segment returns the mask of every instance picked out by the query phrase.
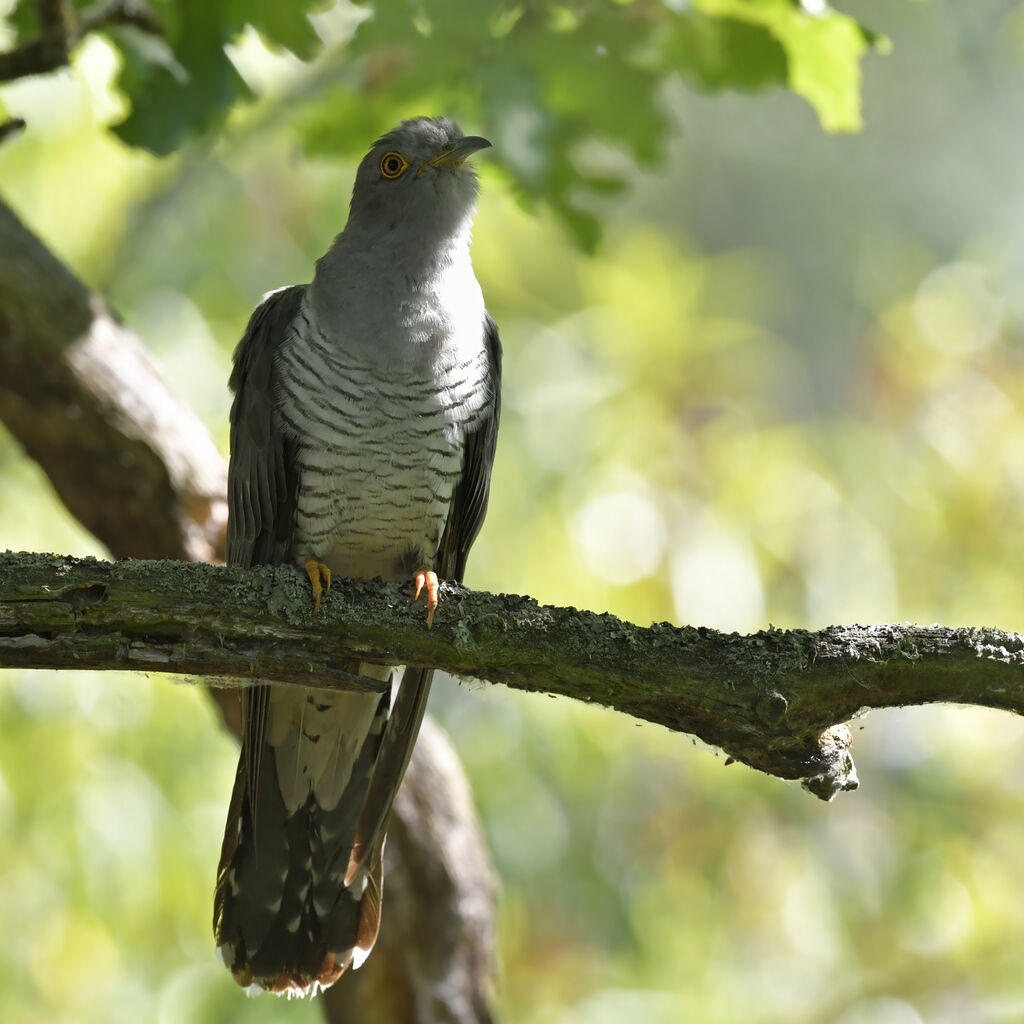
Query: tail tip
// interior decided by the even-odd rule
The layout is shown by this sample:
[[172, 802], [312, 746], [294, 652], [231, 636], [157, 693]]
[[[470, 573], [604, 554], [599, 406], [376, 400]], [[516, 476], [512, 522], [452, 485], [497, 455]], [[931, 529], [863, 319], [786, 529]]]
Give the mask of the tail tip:
[[248, 962], [240, 965], [233, 961], [234, 949], [229, 943], [217, 947], [218, 958], [229, 968], [235, 981], [251, 996], [266, 992], [289, 998], [301, 998], [314, 996], [332, 986], [350, 965], [357, 967], [364, 961], [369, 951], [353, 950], [346, 960], [338, 961], [331, 952], [325, 955], [315, 976], [297, 970], [283, 969], [271, 976], [255, 976]]

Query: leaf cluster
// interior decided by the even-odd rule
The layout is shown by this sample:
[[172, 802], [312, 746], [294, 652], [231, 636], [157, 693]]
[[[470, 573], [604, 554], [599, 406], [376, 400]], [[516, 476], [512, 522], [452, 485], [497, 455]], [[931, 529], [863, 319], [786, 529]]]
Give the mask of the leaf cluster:
[[[671, 131], [664, 100], [665, 85], [679, 75], [702, 89], [760, 89], [784, 84], [810, 102], [827, 131], [855, 131], [860, 125], [860, 58], [881, 40], [849, 16], [824, 7], [819, 13], [794, 0], [697, 0], [692, 4], [660, 0], [420, 0], [414, 3], [364, 0], [328, 9], [323, 0], [283, 4], [271, 0], [152, 0], [151, 17], [163, 33], [148, 32], [131, 20], [102, 26], [122, 60], [117, 85], [129, 103], [128, 113], [114, 129], [126, 143], [163, 155], [221, 128], [234, 108], [253, 100], [253, 90], [232, 58], [231, 47], [246, 29], [254, 29], [269, 52], [290, 52], [305, 66], [299, 85], [278, 99], [297, 120], [309, 153], [352, 156], [398, 116], [442, 111], [483, 127], [501, 140], [496, 159], [523, 200], [548, 203], [578, 242], [592, 248], [600, 232], [594, 204], [625, 187], [625, 175], [609, 155], [618, 153], [641, 165], [653, 165], [662, 156]], [[20, 0], [9, 20], [20, 46], [45, 29], [37, 0]], [[339, 19], [350, 26], [342, 43], [324, 44]], [[96, 8], [74, 0], [72, 15], [81, 18]]]

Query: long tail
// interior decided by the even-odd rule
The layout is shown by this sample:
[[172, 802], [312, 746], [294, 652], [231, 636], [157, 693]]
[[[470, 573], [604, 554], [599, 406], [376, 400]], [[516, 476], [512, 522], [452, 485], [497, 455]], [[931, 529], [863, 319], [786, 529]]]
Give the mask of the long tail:
[[[221, 955], [239, 983], [279, 993], [304, 994], [328, 987], [350, 966], [358, 967], [372, 949], [380, 926], [382, 889], [381, 858], [386, 824], [420, 726], [433, 674], [430, 670], [406, 668], [391, 714], [389, 693], [379, 697], [280, 687], [260, 687], [247, 690], [245, 734], [223, 843], [215, 896], [214, 931]], [[360, 665], [361, 673], [387, 678], [390, 672]]]
[[[269, 686], [257, 701], [260, 721], [254, 726], [247, 724], [225, 831], [215, 894], [214, 931], [221, 956], [239, 984], [283, 994], [306, 994], [331, 985], [351, 965], [358, 966], [373, 946], [380, 923], [382, 832], [374, 838], [373, 849], [355, 874], [349, 872], [357, 831], [388, 720], [389, 694], [378, 697]], [[255, 755], [249, 744], [261, 743]]]

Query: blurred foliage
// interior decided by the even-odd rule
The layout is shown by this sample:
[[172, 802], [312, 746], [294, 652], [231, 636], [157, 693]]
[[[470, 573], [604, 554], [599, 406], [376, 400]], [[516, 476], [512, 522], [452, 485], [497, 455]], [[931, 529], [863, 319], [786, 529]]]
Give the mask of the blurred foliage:
[[[272, 29], [242, 32], [228, 54], [254, 101], [232, 112], [222, 131], [162, 161], [110, 135], [133, 109], [118, 87], [129, 61], [113, 38], [83, 43], [70, 72], [0, 90], [0, 100], [31, 129], [0, 149], [0, 189], [26, 220], [142, 333], [226, 449], [229, 354], [260, 292], [302, 279], [345, 220], [354, 157], [397, 117], [446, 108], [497, 143], [486, 158], [473, 259], [506, 346], [505, 409], [491, 511], [470, 563], [470, 585], [613, 612], [638, 622], [667, 619], [734, 629], [908, 620], [1021, 628], [1020, 566], [1024, 560], [1024, 230], [1019, 113], [1024, 96], [1024, 5], [997, 0], [843, 4], [857, 22], [886, 28], [893, 54], [864, 60], [864, 133], [828, 136], [790, 89], [743, 95], [706, 90], [801, 80], [849, 98], [866, 38], [847, 17], [780, 2], [652, 4], [568, 4], [547, 21], [538, 6], [461, 8], [465, 24], [449, 25], [441, 2], [356, 10], [341, 5], [311, 16], [325, 51], [308, 64], [274, 46]], [[484, 687], [443, 685], [432, 702], [463, 754], [503, 883], [503, 996], [509, 1020], [528, 1024], [692, 1021], [701, 1024], [1014, 1024], [1023, 1018], [1024, 729], [1012, 717], [951, 707], [874, 714], [853, 723], [863, 789], [826, 807], [793, 786], [759, 776], [679, 737], [596, 709]], [[156, 677], [6, 673], [0, 689], [0, 1021], [317, 1021], [315, 1006], [245, 998], [215, 961], [209, 924], [213, 876], [236, 753], [198, 692]], [[96, 546], [66, 515], [39, 473], [5, 436], [0, 443], [0, 544], [84, 554]], [[584, 255], [565, 231], [564, 202], [578, 203], [604, 230], [596, 252]], [[612, 33], [607, 63], [578, 69], [580, 52]], [[483, 11], [497, 12], [492, 45], [480, 46]], [[524, 210], [522, 192], [549, 202]]]
[[[114, 130], [128, 143], [165, 156], [191, 138], [219, 126], [251, 90], [225, 47], [248, 27], [273, 51], [286, 51], [309, 64], [301, 79], [303, 140], [309, 153], [353, 157], [397, 110], [448, 109], [460, 119], [500, 127], [503, 143], [495, 157], [523, 196], [551, 204], [579, 241], [592, 246], [599, 236], [599, 220], [588, 207], [587, 198], [623, 188], [624, 177], [588, 169], [577, 159], [580, 145], [595, 140], [621, 148], [634, 160], [650, 165], [662, 156], [670, 124], [660, 99], [666, 82], [679, 73], [708, 88], [755, 88], [784, 83], [812, 104], [826, 129], [845, 132], [860, 127], [860, 58], [879, 39], [851, 18], [825, 6], [789, 0], [698, 0], [694, 4], [653, 0], [522, 0], [382, 0], [330, 5], [329, 0], [217, 2], [206, 0], [151, 0], [167, 35], [159, 39], [130, 26], [108, 30], [121, 62], [116, 83], [129, 108]], [[20, 0], [10, 21], [20, 42], [36, 33], [35, 0]]]

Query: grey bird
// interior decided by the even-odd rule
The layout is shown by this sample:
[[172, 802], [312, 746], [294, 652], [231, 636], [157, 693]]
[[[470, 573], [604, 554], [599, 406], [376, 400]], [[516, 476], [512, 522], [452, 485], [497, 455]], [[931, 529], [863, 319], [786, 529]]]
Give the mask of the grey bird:
[[[460, 581], [486, 510], [500, 409], [501, 344], [470, 263], [470, 230], [479, 185], [466, 159], [491, 143], [462, 132], [445, 117], [404, 121], [377, 141], [358, 167], [346, 226], [316, 265], [312, 284], [284, 287], [263, 297], [234, 355], [230, 441], [228, 560], [234, 566], [294, 563], [309, 574], [315, 611], [332, 574], [410, 581], [427, 591], [428, 627], [437, 605], [438, 578]], [[352, 670], [392, 684], [384, 696], [262, 685], [243, 690], [243, 741], [217, 877], [213, 927], [219, 952], [241, 986], [302, 995], [326, 987], [370, 954], [381, 920], [383, 832], [421, 723], [432, 671], [364, 664]]]

